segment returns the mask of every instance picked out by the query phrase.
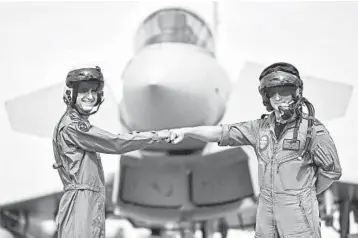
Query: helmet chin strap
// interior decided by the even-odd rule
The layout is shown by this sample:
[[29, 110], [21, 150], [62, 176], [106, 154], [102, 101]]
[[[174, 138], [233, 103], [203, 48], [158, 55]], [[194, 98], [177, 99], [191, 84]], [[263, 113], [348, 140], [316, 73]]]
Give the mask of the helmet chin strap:
[[89, 116], [95, 114], [99, 109], [101, 105], [104, 101], [104, 99], [103, 99], [89, 112], [85, 112], [80, 109], [79, 108], [75, 106], [75, 109], [81, 114], [88, 117]]

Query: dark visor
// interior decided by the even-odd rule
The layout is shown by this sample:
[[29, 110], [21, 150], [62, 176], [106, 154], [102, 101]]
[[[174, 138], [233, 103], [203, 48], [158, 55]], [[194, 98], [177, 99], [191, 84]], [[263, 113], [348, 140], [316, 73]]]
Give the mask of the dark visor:
[[297, 87], [291, 86], [280, 86], [276, 87], [271, 87], [266, 89], [266, 93], [268, 98], [269, 98], [273, 97], [276, 93], [281, 96], [284, 97], [288, 96], [290, 95], [295, 96], [296, 94]]

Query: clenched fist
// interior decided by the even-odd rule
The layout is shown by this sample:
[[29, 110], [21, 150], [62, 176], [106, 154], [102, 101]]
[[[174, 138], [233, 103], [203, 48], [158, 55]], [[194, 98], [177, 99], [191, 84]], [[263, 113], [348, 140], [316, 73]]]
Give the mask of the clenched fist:
[[154, 132], [153, 142], [156, 142], [161, 141], [169, 143], [170, 142], [171, 132], [168, 130], [162, 130], [160, 131], [154, 131], [153, 134]]
[[170, 133], [171, 131], [170, 138], [169, 142], [173, 144], [177, 144], [181, 142], [184, 138], [185, 137], [185, 133], [184, 129], [172, 129], [171, 128]]

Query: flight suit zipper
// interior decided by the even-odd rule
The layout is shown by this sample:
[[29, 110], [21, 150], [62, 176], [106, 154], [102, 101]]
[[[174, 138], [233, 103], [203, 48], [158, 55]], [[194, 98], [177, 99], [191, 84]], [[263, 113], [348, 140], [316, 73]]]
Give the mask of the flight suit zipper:
[[274, 161], [276, 153], [276, 141], [277, 140], [273, 139], [273, 151], [270, 162], [271, 164], [271, 187], [272, 197], [274, 193]]
[[[276, 155], [276, 150], [277, 142], [275, 138], [275, 136], [273, 136], [273, 153], [271, 159], [271, 190], [272, 208], [272, 217], [273, 221], [272, 222], [274, 227], [276, 227], [277, 226], [275, 216], [275, 197], [274, 186], [275, 182], [274, 175], [274, 162]], [[276, 228], [275, 230], [277, 230]]]

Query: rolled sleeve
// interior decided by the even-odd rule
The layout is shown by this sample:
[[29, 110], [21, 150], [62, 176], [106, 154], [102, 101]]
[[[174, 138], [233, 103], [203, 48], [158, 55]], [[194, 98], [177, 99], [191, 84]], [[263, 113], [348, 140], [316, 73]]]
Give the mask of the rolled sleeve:
[[230, 125], [226, 124], [222, 124], [224, 125], [221, 125], [222, 131], [222, 135], [220, 140], [218, 144], [221, 146], [225, 146], [229, 145], [229, 135]]
[[219, 146], [236, 146], [249, 145], [253, 145], [256, 143], [256, 139], [259, 126], [259, 120], [254, 120], [256, 121], [250, 121], [232, 124], [223, 124], [221, 125], [222, 131], [222, 135], [220, 140], [218, 143]]

